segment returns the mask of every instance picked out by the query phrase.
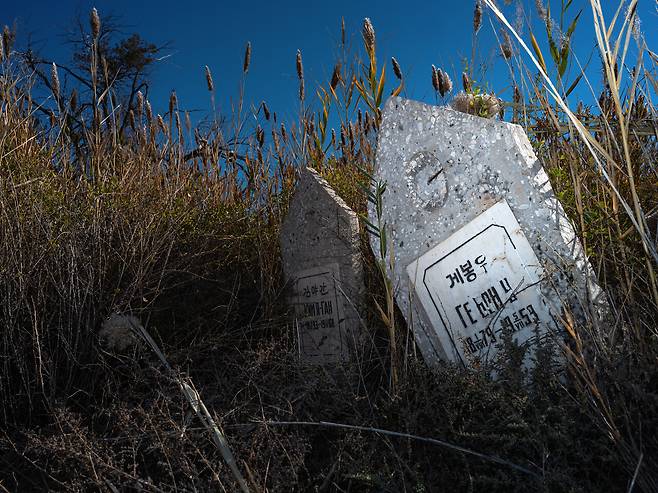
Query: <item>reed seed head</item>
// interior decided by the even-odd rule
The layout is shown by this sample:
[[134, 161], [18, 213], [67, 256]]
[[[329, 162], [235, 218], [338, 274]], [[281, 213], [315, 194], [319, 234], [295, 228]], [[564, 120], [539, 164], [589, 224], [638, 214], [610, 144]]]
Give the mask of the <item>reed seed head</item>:
[[177, 96], [175, 91], [172, 91], [170, 95], [169, 104], [169, 111], [170, 115], [173, 115], [174, 110], [176, 107], [178, 102], [177, 100]]
[[207, 87], [210, 93], [214, 92], [214, 85], [212, 75], [210, 70], [208, 66], [206, 64], [205, 69], [205, 76], [207, 84]]
[[526, 14], [522, 2], [517, 2], [516, 5], [515, 15], [514, 28], [520, 36], [522, 34], [525, 22]]
[[279, 154], [280, 156], [280, 145], [278, 135], [276, 131], [274, 130], [272, 130], [272, 138], [274, 145], [275, 150], [278, 156]]
[[268, 122], [270, 119], [270, 113], [269, 109], [264, 101], [262, 103], [262, 107], [265, 118]]
[[[638, 4], [634, 4], [633, 11], [630, 15], [631, 21], [631, 30], [634, 40], [639, 44], [642, 36], [641, 27], [641, 20], [639, 16], [636, 11], [637, 5]], [[656, 5], [658, 8], [658, 3]]]
[[99, 15], [95, 7], [91, 9], [90, 18], [90, 25], [93, 39], [97, 39], [100, 33], [101, 23]]
[[513, 54], [512, 45], [510, 37], [506, 30], [501, 30], [501, 37], [502, 39], [500, 47], [501, 47], [501, 53], [503, 57], [507, 60], [511, 59]]
[[107, 85], [109, 86], [110, 82], [109, 77], [109, 73], [107, 60], [105, 56], [101, 56], [101, 62], [103, 71], [103, 75]]
[[51, 68], [51, 80], [52, 90], [55, 97], [58, 102], [60, 98], [60, 84], [57, 67], [53, 61]]
[[440, 92], [440, 77], [438, 71], [438, 69], [434, 66], [436, 65], [432, 65], [432, 83], [433, 87], [436, 92]]
[[259, 125], [256, 130], [256, 135], [259, 146], [262, 147], [264, 144], [264, 132], [260, 125]]
[[366, 17], [363, 22], [362, 34], [365, 46], [368, 53], [370, 54], [374, 53], [375, 47], [375, 32], [370, 19]]
[[141, 91], [138, 91], [136, 95], [136, 105], [139, 116], [140, 115], [142, 114], [144, 105], [144, 97]]
[[77, 107], [77, 93], [76, 89], [73, 89], [71, 95], [70, 99], [69, 104], [70, 111], [74, 113], [76, 111]]
[[482, 8], [480, 0], [476, 0], [473, 18], [473, 29], [475, 34], [479, 33], [482, 23]]
[[451, 92], [453, 88], [453, 84], [451, 79], [447, 73], [440, 69], [438, 70], [439, 74], [440, 90], [442, 98], [446, 94]]
[[343, 16], [341, 19], [341, 42], [342, 46], [345, 46], [346, 40], [346, 36], [345, 21]]
[[546, 9], [542, 0], [535, 0], [535, 5], [537, 12], [539, 16], [542, 20], [546, 21], [547, 15], [547, 9]]
[[395, 57], [391, 57], [391, 62], [395, 76], [400, 80], [402, 80], [402, 73], [399, 64], [396, 59]]
[[251, 57], [251, 44], [252, 43], [248, 42], [247, 43], [245, 50], [243, 66], [243, 73], [247, 73], [250, 65]]
[[147, 99], [145, 102], [146, 115], [148, 123], [151, 124], [153, 119], [153, 117], [152, 108], [150, 103]]
[[185, 124], [187, 132], [191, 132], [192, 128], [192, 124], [190, 115], [189, 111], [185, 111], [184, 113], [185, 115]]
[[3, 29], [2, 38], [2, 42], [3, 48], [4, 58], [8, 59], [10, 56], [11, 50], [13, 46], [13, 43], [15, 39], [15, 34], [6, 24]]
[[161, 130], [162, 132], [166, 133], [166, 126], [162, 117], [159, 113], [157, 116], [157, 120], [158, 126]]
[[301, 80], [304, 78], [303, 72], [303, 68], [302, 55], [300, 50], [298, 48], [296, 56], [296, 68], [298, 79]]
[[179, 112], [176, 112], [175, 115], [175, 122], [177, 133], [179, 135], [179, 139], [182, 134], [182, 126], [180, 118]]
[[466, 72], [462, 72], [462, 83], [464, 92], [469, 93], [473, 92], [472, 91], [472, 82]]
[[331, 90], [335, 90], [337, 86], [341, 79], [341, 65], [339, 61], [335, 66], [332, 75], [330, 83]]

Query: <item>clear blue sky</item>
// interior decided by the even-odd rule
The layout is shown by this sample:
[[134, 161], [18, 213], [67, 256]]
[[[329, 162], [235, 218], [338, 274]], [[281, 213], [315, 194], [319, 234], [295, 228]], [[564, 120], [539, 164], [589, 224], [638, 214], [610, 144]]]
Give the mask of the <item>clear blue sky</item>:
[[[245, 43], [251, 41], [253, 50], [251, 67], [247, 82], [247, 99], [257, 103], [263, 100], [284, 120], [294, 117], [298, 108], [295, 56], [297, 48], [302, 50], [308, 91], [319, 81], [325, 81], [330, 77], [340, 36], [341, 16], [345, 19], [350, 44], [361, 46], [360, 28], [364, 17], [371, 17], [376, 31], [379, 61], [388, 61], [392, 55], [398, 59], [407, 78], [407, 96], [434, 103], [430, 76], [432, 64], [445, 68], [458, 86], [464, 57], [471, 57], [473, 1], [462, 0], [387, 2], [356, 2], [337, 0], [329, 2], [296, 1], [275, 2], [256, 0], [249, 2], [148, 0], [142, 1], [114, 0], [15, 1], [7, 0], [0, 12], [0, 23], [7, 24], [18, 23], [18, 48], [24, 48], [29, 40], [46, 57], [65, 63], [71, 59], [69, 49], [63, 42], [63, 35], [71, 25], [71, 21], [79, 12], [86, 23], [91, 8], [95, 6], [101, 15], [111, 14], [119, 18], [126, 34], [136, 32], [155, 44], [171, 43], [165, 54], [169, 55], [154, 71], [150, 98], [155, 110], [166, 112], [169, 91], [176, 89], [181, 108], [200, 111], [195, 119], [210, 111], [210, 103], [204, 80], [204, 65], [211, 67], [217, 89], [220, 110], [226, 108], [230, 99], [237, 97]], [[494, 60], [494, 65], [486, 76], [487, 82], [505, 98], [510, 98], [507, 70], [498, 53], [487, 10], [479, 37], [481, 60]], [[595, 47], [589, 1], [575, 0], [571, 12], [584, 8], [575, 42], [578, 55], [585, 60]], [[657, 17], [654, 0], [639, 0], [642, 28], [649, 38], [650, 47], [657, 36]], [[535, 18], [535, 0], [521, 0], [524, 10]], [[504, 9], [512, 21], [517, 10], [514, 4]], [[536, 26], [539, 41], [545, 40], [545, 34]], [[600, 68], [595, 57], [592, 63], [595, 74]], [[616, 0], [604, 0], [603, 5], [612, 7]], [[553, 11], [559, 7], [559, 0], [552, 0]]]

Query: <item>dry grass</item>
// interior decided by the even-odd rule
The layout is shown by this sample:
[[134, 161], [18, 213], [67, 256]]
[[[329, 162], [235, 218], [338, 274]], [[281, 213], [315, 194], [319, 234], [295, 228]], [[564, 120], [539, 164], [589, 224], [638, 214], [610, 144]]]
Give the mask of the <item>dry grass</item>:
[[[561, 102], [569, 89], [564, 72], [556, 83], [536, 84], [536, 72], [552, 72], [537, 40], [536, 65], [524, 65], [516, 47], [507, 45], [505, 58], [515, 90], [512, 118], [524, 125], [584, 243], [600, 282], [609, 293], [614, 319], [604, 326], [585, 323], [571, 326], [564, 348], [543, 347], [534, 371], [521, 369], [522, 351], [510, 344], [494, 382], [482, 371], [465, 372], [448, 364], [430, 370], [420, 361], [385, 276], [388, 251], [370, 252], [364, 223], [363, 242], [367, 286], [377, 307], [365, 315], [369, 344], [360, 359], [339, 374], [300, 366], [294, 354], [295, 342], [283, 302], [277, 233], [301, 164], [317, 168], [355, 211], [364, 215], [382, 102], [405, 87], [400, 64], [392, 58], [393, 87], [386, 87], [386, 69], [378, 64], [375, 29], [368, 19], [363, 24], [364, 60], [347, 50], [342, 25], [340, 54], [331, 77], [312, 102], [305, 91], [301, 53], [296, 58], [301, 92], [299, 121], [282, 124], [264, 102], [252, 114], [240, 103], [231, 115], [215, 115], [192, 132], [173, 92], [167, 115], [156, 115], [142, 95], [127, 109], [112, 106], [112, 96], [97, 90], [110, 74], [93, 52], [89, 58], [91, 89], [74, 95], [59, 83], [58, 67], [52, 66], [50, 101], [34, 101], [34, 77], [11, 48], [14, 35], [7, 29], [2, 35], [0, 99], [0, 490], [198, 491], [435, 491], [448, 487], [456, 491], [658, 491], [658, 392], [655, 256], [658, 201], [655, 164], [658, 157], [655, 128], [656, 55], [641, 44], [651, 63], [625, 60], [633, 11], [620, 11], [614, 30], [605, 24], [598, 1], [592, 1], [607, 87], [595, 90], [593, 104], [573, 110]], [[116, 312], [136, 316], [147, 329], [161, 359], [138, 340], [121, 350], [109, 350], [99, 335], [104, 320]], [[471, 65], [463, 77], [465, 94], [482, 98]], [[567, 350], [568, 374], [556, 378], [556, 353]], [[489, 11], [475, 10], [473, 46]], [[72, 131], [72, 117], [83, 110], [87, 124], [82, 133]], [[93, 11], [90, 20], [91, 40], [97, 40], [102, 19]], [[448, 73], [436, 70], [438, 93], [452, 85]], [[206, 67], [206, 83], [214, 109], [214, 83]], [[251, 44], [244, 52], [243, 77], [249, 73]], [[375, 187], [371, 200], [387, 200]]]

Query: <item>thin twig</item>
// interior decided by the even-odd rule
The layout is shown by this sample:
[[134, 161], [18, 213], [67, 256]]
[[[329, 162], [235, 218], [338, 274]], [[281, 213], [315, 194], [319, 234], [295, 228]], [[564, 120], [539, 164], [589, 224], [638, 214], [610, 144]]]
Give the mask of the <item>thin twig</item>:
[[488, 455], [440, 440], [421, 436], [370, 427], [329, 422], [322, 421], [316, 422], [288, 421], [256, 421], [253, 423], [263, 424], [271, 426], [312, 426], [334, 428], [371, 432], [391, 436], [416, 440], [440, 446], [480, 458], [484, 460], [504, 465], [540, 480], [540, 475], [524, 467], [493, 455]]
[[637, 466], [636, 466], [632, 480], [629, 486], [628, 493], [631, 493], [634, 487], [641, 465], [643, 461], [644, 455], [645, 454], [641, 453], [638, 462]]

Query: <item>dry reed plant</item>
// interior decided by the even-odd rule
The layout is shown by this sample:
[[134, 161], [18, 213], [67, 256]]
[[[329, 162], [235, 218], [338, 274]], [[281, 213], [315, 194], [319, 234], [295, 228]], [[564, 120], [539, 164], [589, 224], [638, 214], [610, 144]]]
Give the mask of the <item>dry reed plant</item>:
[[[534, 93], [546, 115], [533, 130], [545, 144], [545, 151], [539, 155], [549, 162], [549, 172], [559, 185], [568, 189], [568, 194], [563, 193], [586, 248], [594, 260], [600, 277], [609, 289], [617, 320], [602, 328], [594, 319], [584, 326], [568, 324], [572, 345], [566, 349], [578, 394], [588, 396], [588, 408], [616, 448], [632, 480], [629, 490], [635, 485], [647, 491], [655, 491], [658, 485], [649, 471], [658, 467], [654, 453], [656, 443], [652, 440], [642, 445], [638, 442], [644, 420], [652, 419], [651, 414], [638, 409], [631, 411], [623, 403], [630, 393], [637, 394], [638, 386], [631, 390], [617, 378], [627, 378], [635, 372], [647, 371], [647, 363], [656, 357], [655, 337], [657, 298], [655, 269], [658, 259], [656, 255], [655, 228], [651, 230], [655, 197], [646, 184], [653, 172], [656, 149], [655, 130], [645, 133], [638, 126], [655, 115], [650, 93], [639, 84], [641, 75], [652, 81], [654, 70], [644, 66], [642, 56], [647, 47], [637, 31], [637, 1], [619, 2], [609, 23], [601, 2], [594, 0], [589, 1], [606, 86], [598, 93], [592, 91], [592, 98], [596, 103], [596, 116], [579, 104], [577, 109], [569, 106], [565, 99], [582, 79], [593, 88], [582, 67], [570, 87], [562, 84], [568, 57], [571, 53], [568, 42], [581, 14], [574, 16], [566, 35], [566, 48], [560, 51], [552, 50], [550, 58], [544, 56], [535, 37], [531, 36], [531, 50], [493, 2], [486, 0], [486, 4], [516, 39], [541, 77], [541, 84], [534, 86]], [[547, 38], [552, 42], [550, 26], [556, 24], [541, 2], [537, 2], [537, 10], [547, 26]], [[619, 357], [626, 361], [625, 377], [610, 370]], [[639, 57], [634, 61], [628, 61], [629, 45], [634, 38], [637, 45]], [[550, 59], [556, 64], [556, 82], [548, 76]], [[521, 103], [521, 96], [515, 88], [514, 103]], [[555, 159], [559, 156], [568, 164], [567, 169]], [[564, 6], [559, 18], [563, 19], [568, 8]], [[566, 120], [566, 126], [560, 123], [560, 113]]]
[[[560, 348], [542, 347], [534, 371], [522, 369], [523, 351], [509, 344], [496, 381], [481, 368], [466, 372], [448, 363], [430, 369], [422, 362], [394, 298], [386, 223], [367, 223], [368, 203], [377, 210], [386, 199], [386, 183], [371, 183], [382, 106], [388, 96], [402, 94], [406, 76], [396, 58], [391, 58], [391, 77], [378, 65], [375, 29], [369, 18], [360, 25], [361, 44], [352, 50], [343, 20], [331, 78], [315, 88], [305, 81], [301, 52], [294, 52], [300, 100], [299, 119], [282, 121], [283, 109], [244, 103], [244, 86], [251, 64], [251, 43], [246, 44], [236, 105], [224, 110], [215, 107], [215, 93], [222, 85], [206, 66], [199, 89], [211, 92], [210, 116], [194, 127], [182, 99], [172, 92], [168, 101], [153, 102], [141, 91], [125, 106], [111, 80], [111, 64], [98, 54], [105, 23], [94, 9], [88, 21], [90, 90], [71, 88], [56, 65], [46, 77], [49, 100], [35, 101], [37, 79], [24, 63], [10, 28], [3, 29], [0, 70], [0, 393], [0, 490], [289, 491], [431, 491], [448, 483], [456, 491], [655, 491], [658, 445], [650, 430], [656, 429], [656, 294], [655, 289], [656, 161], [655, 109], [649, 97], [655, 90], [657, 56], [639, 39], [648, 64], [627, 71], [629, 44], [638, 30], [634, 10], [620, 9], [609, 23], [598, 0], [590, 0], [606, 85], [598, 89], [593, 107], [570, 108], [565, 102], [573, 84], [588, 82], [584, 74], [569, 74], [576, 64], [570, 50], [553, 52], [539, 38], [526, 45], [492, 1], [477, 2], [473, 19], [473, 50], [486, 29], [486, 6], [521, 47], [520, 51], [501, 33], [499, 61], [509, 65], [514, 121], [524, 125], [611, 299], [614, 320], [604, 327], [570, 322], [566, 339], [567, 374], [556, 372]], [[285, 303], [277, 234], [301, 165], [315, 167], [363, 219], [361, 238], [370, 308], [364, 315], [365, 342], [357, 360], [345, 364], [344, 376], [302, 366], [296, 358], [294, 332]], [[463, 110], [495, 118], [502, 103], [475, 81], [474, 56], [462, 75]], [[432, 85], [439, 96], [450, 94], [453, 83], [446, 72], [433, 66]], [[111, 318], [113, 313], [132, 313], [129, 323], [153, 351], [127, 338], [125, 319]], [[370, 251], [369, 235], [378, 236], [377, 251]], [[532, 64], [524, 66], [519, 52], [528, 54]], [[170, 369], [184, 368], [185, 378]]]

